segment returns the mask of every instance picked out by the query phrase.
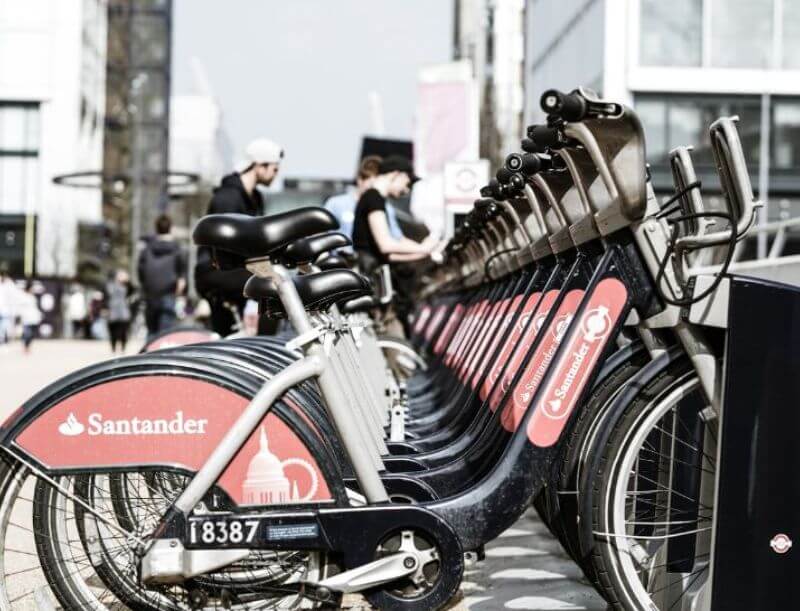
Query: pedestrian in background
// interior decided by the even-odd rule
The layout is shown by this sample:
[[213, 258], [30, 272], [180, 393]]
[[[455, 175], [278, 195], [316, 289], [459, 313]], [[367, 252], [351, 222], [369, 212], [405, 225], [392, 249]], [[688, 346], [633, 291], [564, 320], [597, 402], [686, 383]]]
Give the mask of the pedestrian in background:
[[156, 236], [150, 239], [140, 255], [137, 266], [140, 285], [145, 304], [145, 318], [149, 336], [176, 326], [176, 297], [186, 289], [186, 256], [184, 250], [177, 242], [172, 234], [172, 221], [168, 215], [162, 214], [155, 221]]
[[85, 294], [79, 285], [73, 284], [67, 303], [67, 317], [70, 322], [72, 335], [73, 339], [88, 338], [87, 309]]
[[106, 297], [108, 313], [108, 327], [112, 353], [116, 353], [117, 346], [119, 345], [121, 352], [125, 352], [131, 318], [131, 309], [129, 300], [132, 293], [132, 288], [128, 274], [123, 270], [117, 270], [106, 285]]
[[353, 228], [353, 244], [365, 272], [370, 273], [378, 267], [391, 261], [416, 261], [426, 258], [440, 245], [438, 239], [432, 234], [419, 243], [404, 237], [398, 238], [393, 237], [389, 229], [387, 206], [387, 199], [403, 197], [409, 193], [411, 187], [416, 180], [411, 162], [402, 156], [391, 156], [382, 160], [379, 166], [377, 176], [373, 179], [371, 187], [366, 189], [359, 199], [356, 207]]
[[17, 289], [8, 275], [4, 271], [0, 271], [0, 346], [4, 345], [10, 341], [12, 334], [12, 329], [14, 321], [14, 301], [13, 296]]
[[[329, 198], [324, 205], [336, 218], [340, 226], [340, 231], [352, 239], [356, 205], [363, 193], [371, 187], [374, 179], [378, 174], [381, 161], [380, 156], [371, 155], [362, 158], [355, 181], [355, 188]], [[391, 236], [396, 239], [402, 239], [404, 235], [399, 225], [395, 208], [391, 203], [386, 202], [385, 210]]]
[[38, 328], [42, 320], [42, 315], [33, 287], [33, 283], [29, 281], [26, 285], [24, 293], [20, 294], [19, 311], [20, 320], [23, 328], [22, 333], [22, 338], [24, 350], [26, 354], [30, 352], [31, 345], [38, 332]]
[[[245, 160], [238, 171], [224, 177], [212, 197], [206, 214], [235, 213], [251, 216], [260, 216], [264, 214], [264, 200], [257, 186], [269, 186], [277, 176], [284, 154], [282, 148], [271, 140], [261, 138], [253, 141], [245, 149]], [[231, 308], [238, 310], [238, 316], [242, 318], [246, 301], [243, 295], [244, 285], [252, 274], [245, 269], [243, 257], [218, 250], [213, 261], [209, 248], [199, 248], [195, 273], [196, 288], [199, 294], [208, 301], [211, 309], [211, 325], [213, 330], [223, 337], [231, 334], [237, 326], [236, 316]]]

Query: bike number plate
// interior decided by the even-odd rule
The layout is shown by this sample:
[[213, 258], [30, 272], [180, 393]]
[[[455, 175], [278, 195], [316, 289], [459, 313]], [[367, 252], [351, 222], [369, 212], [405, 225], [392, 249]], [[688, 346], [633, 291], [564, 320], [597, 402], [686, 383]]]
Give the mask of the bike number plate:
[[298, 545], [304, 546], [315, 545], [320, 537], [320, 527], [314, 520], [302, 520], [278, 523], [273, 519], [254, 516], [241, 518], [217, 515], [198, 518], [191, 518], [188, 522], [186, 541], [190, 547], [212, 547], [216, 548], [233, 547], [244, 547], [255, 548], [276, 546], [280, 547]]
[[248, 519], [214, 518], [210, 517], [199, 519], [190, 519], [188, 527], [188, 541], [190, 545], [209, 546], [219, 547], [224, 546], [235, 546], [252, 544], [256, 539], [260, 527], [261, 519]]

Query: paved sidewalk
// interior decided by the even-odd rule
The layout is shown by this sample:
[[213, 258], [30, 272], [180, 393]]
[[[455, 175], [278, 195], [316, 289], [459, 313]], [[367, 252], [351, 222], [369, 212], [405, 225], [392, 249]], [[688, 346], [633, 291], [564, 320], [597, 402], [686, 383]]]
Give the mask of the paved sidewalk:
[[584, 579], [581, 571], [569, 558], [532, 508], [516, 524], [487, 546], [485, 561], [467, 570], [462, 587], [465, 594], [464, 605], [470, 611], [495, 611], [501, 609], [551, 611], [604, 611], [607, 607], [604, 601]]
[[[606, 607], [602, 600], [589, 585], [582, 581], [580, 571], [567, 557], [531, 509], [517, 524], [488, 546], [486, 560], [467, 569], [462, 589], [464, 597], [452, 606], [451, 610], [497, 611], [504, 609], [549, 611], [604, 611]], [[30, 355], [25, 355], [18, 343], [0, 349], [0, 416], [4, 418], [35, 393], [60, 377], [85, 366], [112, 357], [108, 343], [101, 341], [41, 340], [34, 343]], [[367, 609], [356, 597], [349, 597], [348, 609]], [[129, 353], [139, 347], [132, 344]]]
[[[93, 363], [113, 358], [108, 341], [92, 340], [35, 340], [29, 354], [24, 354], [20, 342], [13, 342], [7, 345], [0, 345], [0, 419], [4, 419], [32, 395], [63, 376]], [[134, 353], [140, 346], [131, 344], [127, 353]]]

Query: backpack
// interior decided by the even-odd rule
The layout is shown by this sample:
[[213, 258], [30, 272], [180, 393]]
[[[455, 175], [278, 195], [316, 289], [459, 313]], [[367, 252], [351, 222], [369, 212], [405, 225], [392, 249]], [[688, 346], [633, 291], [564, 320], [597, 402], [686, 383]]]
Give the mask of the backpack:
[[146, 298], [156, 298], [174, 293], [180, 275], [179, 268], [181, 264], [179, 247], [175, 244], [169, 251], [159, 247], [160, 252], [155, 252], [153, 244], [149, 244], [142, 253], [139, 265], [139, 272], [142, 291]]

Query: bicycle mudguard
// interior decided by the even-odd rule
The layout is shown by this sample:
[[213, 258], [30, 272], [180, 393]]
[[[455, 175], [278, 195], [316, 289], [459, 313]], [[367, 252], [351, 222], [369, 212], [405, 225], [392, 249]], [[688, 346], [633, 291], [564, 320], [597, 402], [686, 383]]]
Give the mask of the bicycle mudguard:
[[[155, 352], [146, 356], [130, 357], [95, 365], [65, 377], [31, 398], [5, 422], [0, 430], [0, 444], [11, 454], [55, 474], [95, 469], [166, 468], [193, 472], [199, 469], [249, 402], [247, 389], [237, 375], [197, 359], [161, 358]], [[321, 441], [321, 433], [288, 401], [277, 402], [227, 467], [217, 484], [220, 502], [246, 506], [344, 503], [345, 493], [335, 462]]]
[[203, 327], [187, 326], [179, 326], [160, 332], [149, 337], [145, 344], [140, 351], [140, 353], [145, 353], [161, 349], [185, 345], [219, 340], [221, 338], [217, 334]]
[[646, 348], [642, 341], [637, 339], [626, 345], [616, 351], [606, 359], [592, 387], [592, 391], [597, 386], [602, 383], [605, 378], [629, 361], [644, 353]]
[[[609, 357], [605, 361], [593, 385], [589, 391], [589, 396], [610, 375], [633, 360], [643, 357], [646, 353], [646, 349], [643, 343], [637, 340], [617, 350]], [[562, 454], [559, 460], [553, 462], [546, 499], [548, 500], [540, 510], [545, 512], [546, 518], [551, 519], [560, 512], [559, 483], [559, 474], [563, 461], [567, 464], [567, 471], [574, 469], [578, 456], [573, 454]], [[577, 422], [577, 418], [568, 423], [566, 434], [571, 435]]]
[[[607, 408], [605, 421], [595, 440], [594, 447], [602, 447], [608, 443], [611, 434], [617, 423], [623, 416], [629, 404], [636, 399], [641, 389], [649, 384], [667, 368], [682, 358], [687, 358], [685, 353], [680, 346], [672, 346], [657, 358], [647, 364], [635, 375], [631, 378], [610, 403]], [[583, 470], [584, 476], [579, 483], [578, 493], [579, 501], [579, 507], [578, 511], [580, 516], [591, 516], [593, 504], [593, 481], [590, 475], [598, 471], [602, 452], [589, 452], [589, 461]], [[581, 552], [584, 558], [591, 553], [594, 545], [594, 537], [591, 518], [581, 519], [578, 528], [578, 539]]]

